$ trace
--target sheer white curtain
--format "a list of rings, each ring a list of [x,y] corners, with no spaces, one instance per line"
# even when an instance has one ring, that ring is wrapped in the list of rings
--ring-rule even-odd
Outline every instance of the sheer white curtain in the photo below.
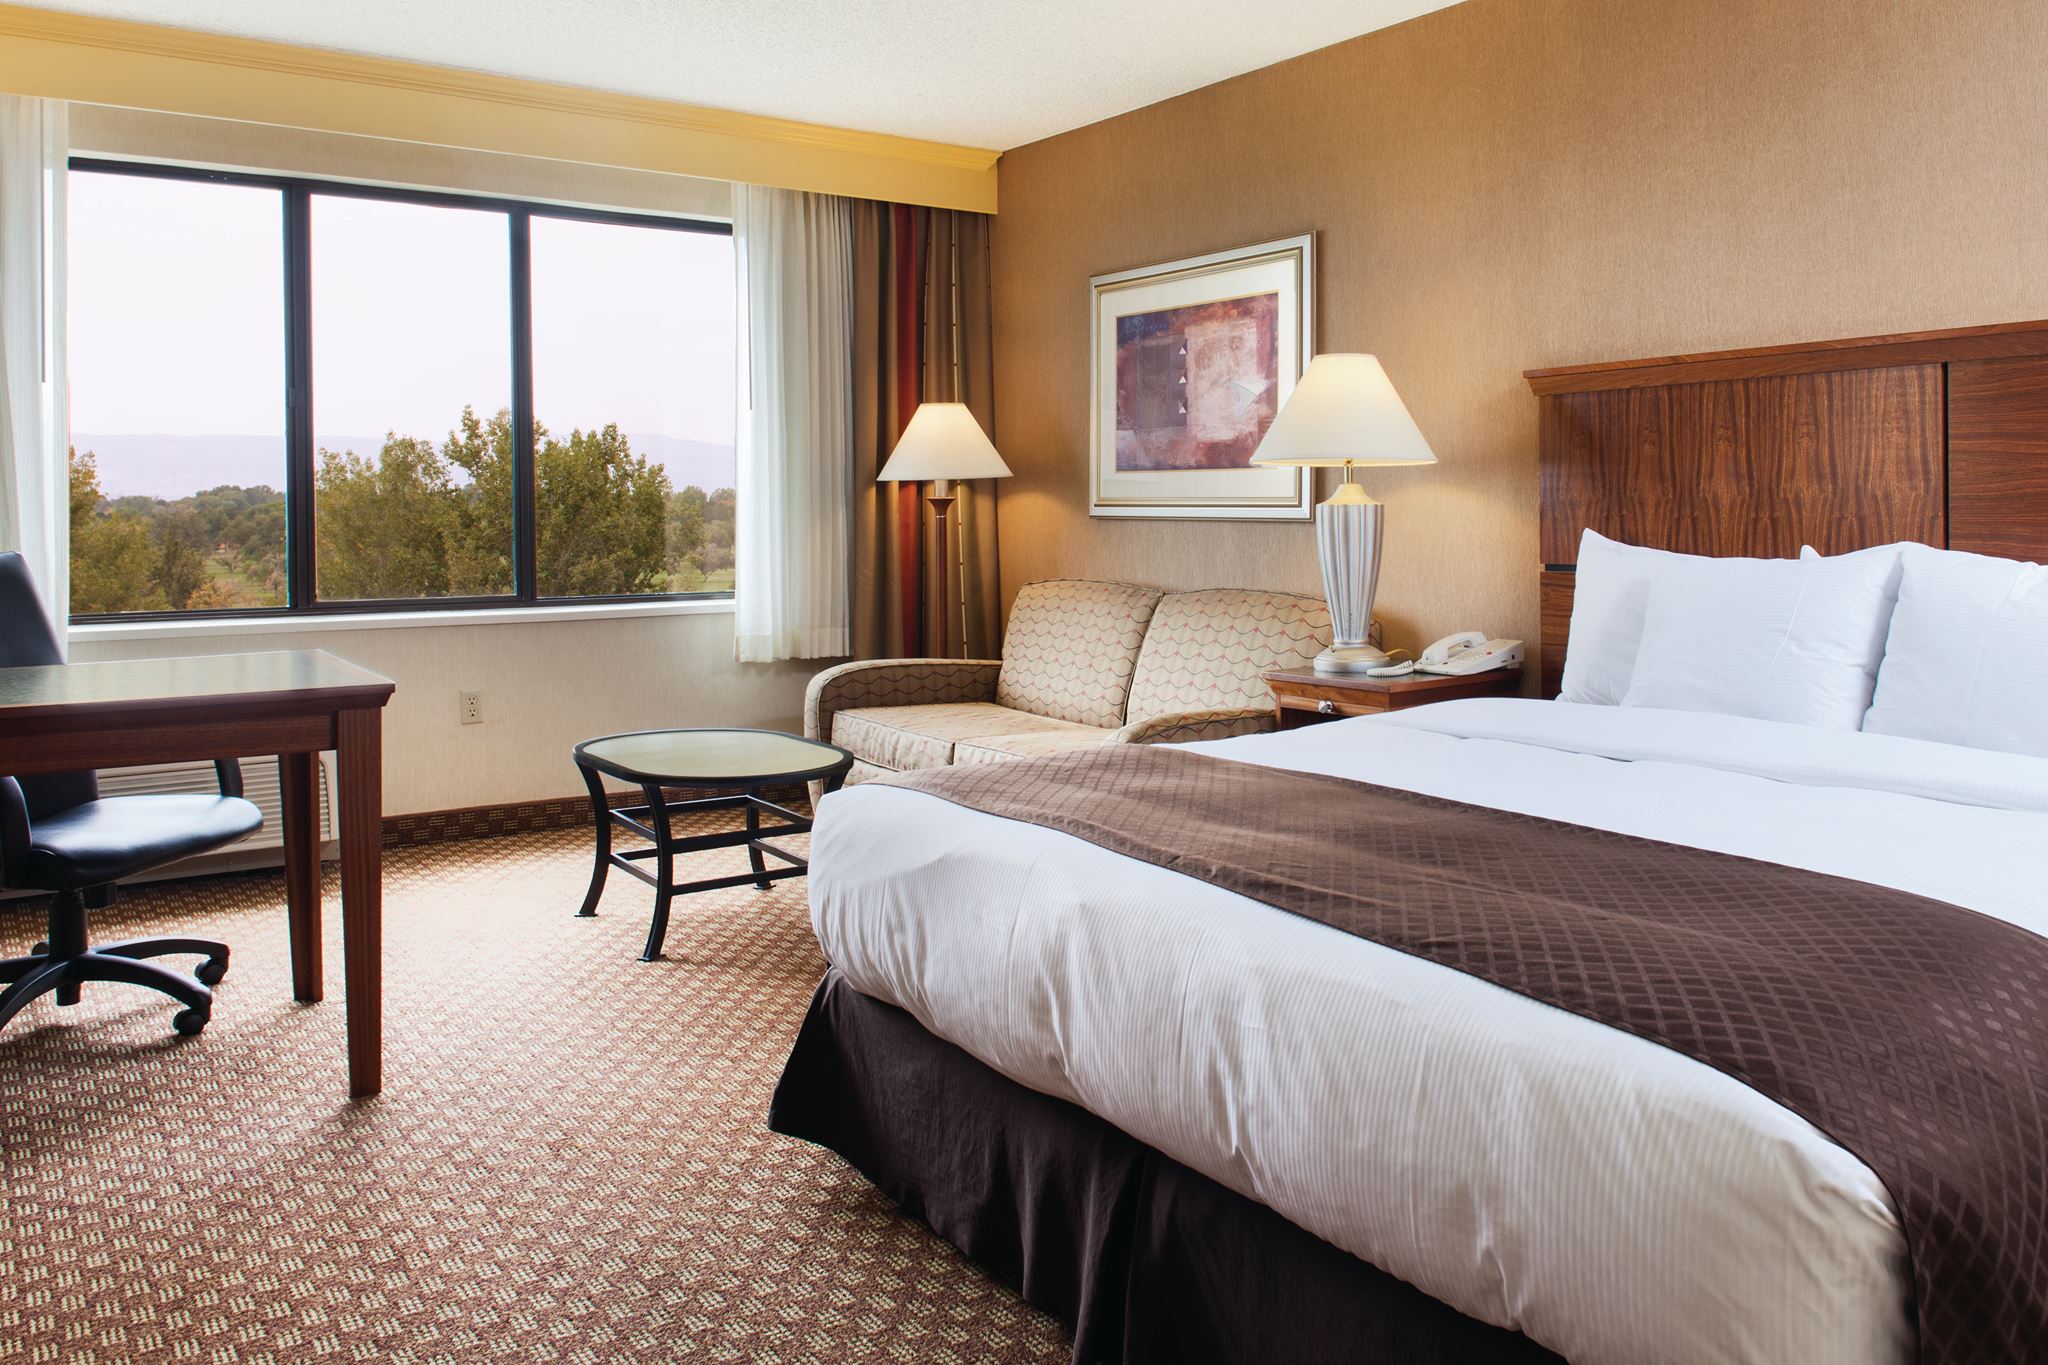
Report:
[[[68,623],[69,539],[68,410],[65,387],[64,288],[65,195],[69,112],[63,103],[0,94],[0,549],[20,550],[34,576],[61,643]]]
[[[852,501],[851,311],[852,291],[851,216],[846,199],[741,185],[735,192],[734,235],[738,269],[740,347],[735,538],[737,655],[743,661],[844,657],[851,648],[850,547]]]

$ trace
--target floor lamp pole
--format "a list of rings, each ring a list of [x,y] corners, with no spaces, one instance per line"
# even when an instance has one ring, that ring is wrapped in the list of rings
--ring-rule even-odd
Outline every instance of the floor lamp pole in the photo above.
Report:
[[[949,513],[956,500],[952,490],[952,480],[937,479],[932,482],[932,492],[925,498],[933,510],[938,553],[940,609],[938,623],[937,657],[950,658],[949,639],[952,558],[948,536]]]

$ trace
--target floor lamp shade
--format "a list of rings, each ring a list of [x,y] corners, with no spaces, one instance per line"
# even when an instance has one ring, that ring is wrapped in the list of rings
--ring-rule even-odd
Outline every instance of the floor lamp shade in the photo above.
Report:
[[[926,499],[933,509],[935,534],[941,561],[938,655],[950,657],[948,639],[952,610],[950,600],[956,561],[948,536],[949,513],[956,499],[952,491],[952,481],[1011,477],[1010,470],[965,403],[926,402],[917,408],[877,477],[879,482],[930,482],[933,488]]]
[[[1343,483],[1315,509],[1319,562],[1333,627],[1333,644],[1315,660],[1316,671],[1328,673],[1358,672],[1387,663],[1387,656],[1368,642],[1381,556],[1384,508],[1351,479],[1354,467],[1431,464],[1437,460],[1375,356],[1339,353],[1316,356],[1273,421],[1252,458],[1252,464],[1343,468]]]
[[[934,482],[944,486],[954,480],[1010,477],[1011,471],[965,404],[926,402],[917,408],[877,478],[885,482]]]

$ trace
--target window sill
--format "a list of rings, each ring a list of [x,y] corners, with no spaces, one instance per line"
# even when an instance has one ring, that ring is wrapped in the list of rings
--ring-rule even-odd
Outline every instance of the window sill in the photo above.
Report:
[[[463,627],[699,615],[730,614],[735,610],[733,598],[704,600],[590,603],[547,606],[428,611],[318,614],[74,624],[69,628],[72,642],[106,642],[195,639],[236,636],[338,632],[427,627]]]

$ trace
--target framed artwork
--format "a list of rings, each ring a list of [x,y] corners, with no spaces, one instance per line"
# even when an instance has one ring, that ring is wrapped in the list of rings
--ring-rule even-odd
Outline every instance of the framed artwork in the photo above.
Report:
[[[1309,519],[1312,513],[1312,472],[1293,467],[1253,468],[1250,458],[1313,354],[1313,235],[1305,235],[1092,278],[1090,514],[1101,517],[1197,519]]]

